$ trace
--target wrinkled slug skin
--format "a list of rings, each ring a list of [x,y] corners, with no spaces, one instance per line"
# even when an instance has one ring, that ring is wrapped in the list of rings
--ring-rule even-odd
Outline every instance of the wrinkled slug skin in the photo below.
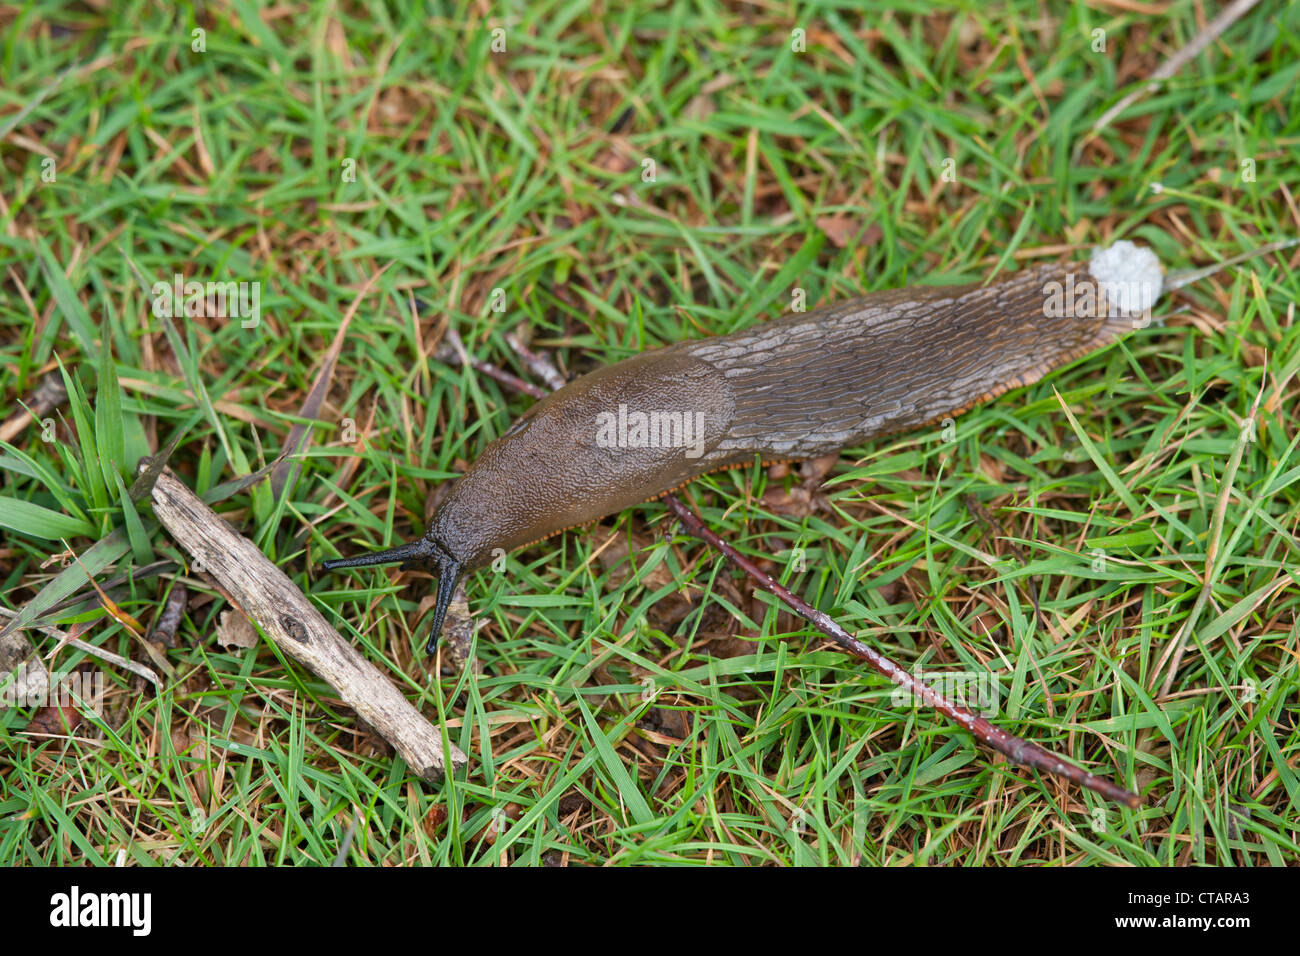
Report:
[[[507,552],[570,527],[589,522],[660,495],[707,471],[756,460],[798,459],[824,455],[876,436],[932,423],[1006,391],[1033,382],[1053,368],[1105,344],[1132,327],[1128,321],[1045,315],[1045,285],[1087,267],[1056,264],[1022,270],[988,285],[907,288],[879,292],[713,338],[683,342],[642,354],[583,376],[537,403],[485,451],[450,491],[425,533],[469,570],[487,563],[497,548]],[[687,448],[602,447],[598,439],[600,414],[617,415],[622,404],[632,412],[703,413],[704,433],[695,458]]]

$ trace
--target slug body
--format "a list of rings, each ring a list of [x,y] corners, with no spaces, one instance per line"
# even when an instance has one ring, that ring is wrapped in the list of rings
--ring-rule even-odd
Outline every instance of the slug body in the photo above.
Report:
[[[1112,341],[1135,326],[1134,316],[1148,312],[1162,291],[1160,265],[1151,252],[1123,242],[1095,254],[1091,264],[1055,264],[1025,269],[985,285],[918,287],[878,292],[713,338],[676,343],[591,372],[539,401],[486,449],[445,498],[421,540],[387,551],[325,563],[327,569],[395,562],[430,570],[440,577],[430,649],[434,646],[458,579],[490,561],[498,549],[506,552],[662,495],[709,471],[751,462],[811,458],[958,414]]]

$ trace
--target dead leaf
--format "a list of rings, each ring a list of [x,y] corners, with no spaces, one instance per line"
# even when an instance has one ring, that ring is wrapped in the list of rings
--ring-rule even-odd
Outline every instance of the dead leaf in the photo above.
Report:
[[[216,637],[217,643],[225,649],[246,649],[256,646],[260,637],[245,615],[232,609],[221,612]]]
[[[83,717],[74,701],[70,700],[65,704],[41,707],[23,730],[27,733],[50,735],[72,735]]]
[[[838,462],[840,457],[837,453],[807,460],[801,463],[799,469],[801,477],[807,482],[820,483],[833,469]]]
[[[426,834],[431,837],[435,837],[445,824],[447,819],[447,810],[445,805],[440,803],[434,803],[424,817],[422,826]]]
[[[763,507],[770,512],[795,517],[808,517],[815,511],[814,494],[808,488],[800,486],[787,490],[778,486],[768,486],[762,497]]]
[[[837,248],[870,248],[879,242],[883,235],[882,227],[873,222],[863,227],[861,217],[837,215],[822,217],[816,220],[817,225]]]
[[[846,248],[851,244],[860,226],[860,220],[844,216],[824,216],[817,219],[816,224],[837,248]]]

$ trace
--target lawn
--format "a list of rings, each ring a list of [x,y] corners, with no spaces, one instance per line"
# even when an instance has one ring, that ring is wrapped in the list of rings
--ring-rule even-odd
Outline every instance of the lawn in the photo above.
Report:
[[[569,377],[681,339],[714,335],[866,291],[982,279],[1126,238],[1154,248],[1167,270],[1199,267],[1300,232],[1300,4],[1264,4],[1097,132],[1093,123],[1205,27],[1208,3],[892,4],[533,3],[515,6],[352,3],[34,3],[0,8],[0,582],[0,605],[35,625],[24,632],[49,666],[103,690],[99,708],[0,707],[0,864],[947,865],[1296,865],[1299,828],[1300,347],[1294,250],[1262,257],[1169,295],[1151,326],[951,422],[876,440],[815,468],[741,468],[701,477],[681,493],[713,529],[807,600],[909,669],[993,674],[998,725],[1142,793],[1135,811],[1006,761],[821,638],[651,502],[513,553],[467,579],[473,645],[424,656],[434,578],[390,568],[322,574],[318,563],[417,538],[452,481],[534,400],[453,359],[455,335],[471,357],[538,381],[506,337],[519,336]],[[419,778],[325,683],[255,633],[131,490],[137,461],[175,442],[169,466],[296,583],[329,621],[470,759],[438,785]],[[221,315],[168,314],[176,282],[236,283]],[[238,481],[277,460],[298,424],[310,440],[276,480]]]

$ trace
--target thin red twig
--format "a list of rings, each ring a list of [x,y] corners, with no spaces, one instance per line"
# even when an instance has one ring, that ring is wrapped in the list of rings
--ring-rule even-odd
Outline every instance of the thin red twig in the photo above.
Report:
[[[877,671],[969,731],[976,737],[1015,763],[1032,767],[1060,776],[1098,793],[1108,799],[1136,809],[1142,801],[1138,795],[1110,781],[1067,763],[1060,757],[1037,745],[1002,730],[983,717],[950,700],[879,652],[847,632],[825,613],[810,606],[776,581],[706,526],[700,518],[674,494],[669,493],[662,500],[690,532],[721,552],[760,586],[776,596],[845,651],[866,661]]]
[[[536,398],[542,398],[549,394],[546,389],[526,381],[492,364],[470,356],[455,330],[448,330],[443,347],[437,351],[434,358],[449,364],[462,364],[466,362],[477,371],[510,388]]]

